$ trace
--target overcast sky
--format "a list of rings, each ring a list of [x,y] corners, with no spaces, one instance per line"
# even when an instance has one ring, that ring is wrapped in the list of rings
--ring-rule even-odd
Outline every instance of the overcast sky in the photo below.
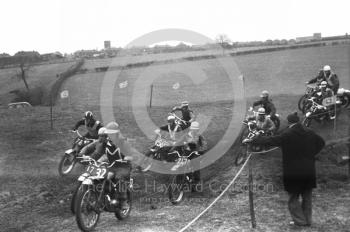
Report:
[[[300,36],[308,36],[315,32],[321,32],[323,36],[336,35],[342,35],[350,32],[349,13],[350,5],[347,0],[318,1],[314,0],[222,0],[127,0],[5,0],[1,2],[0,20],[1,24],[0,45],[0,53],[5,52],[12,55],[16,52],[22,50],[35,50],[41,53],[58,51],[70,53],[80,49],[103,49],[103,40],[110,40],[113,47],[123,47],[134,39],[146,33],[156,30],[170,28],[176,28],[192,30],[214,39],[219,34],[224,33],[233,41],[246,41],[274,39],[290,39]]]

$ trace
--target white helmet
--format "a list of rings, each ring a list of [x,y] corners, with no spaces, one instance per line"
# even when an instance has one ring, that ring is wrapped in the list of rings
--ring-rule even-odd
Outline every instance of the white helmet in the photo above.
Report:
[[[258,109],[258,114],[261,115],[265,115],[265,109],[261,107],[261,108]]]
[[[181,104],[181,106],[188,106],[189,104],[189,102],[187,101],[182,101]]]
[[[170,114],[167,118],[167,121],[174,121],[175,120],[175,116],[171,115]]]
[[[101,127],[98,131],[98,135],[107,135],[107,129],[105,127]]]
[[[325,65],[323,68],[323,71],[331,71],[331,67],[329,65]]]
[[[190,129],[193,130],[199,130],[199,123],[197,121],[193,121],[190,126]]]
[[[260,98],[261,97],[268,97],[269,96],[269,92],[266,90],[262,91]]]
[[[327,86],[327,82],[325,81],[323,81],[320,83],[320,87],[326,87]]]

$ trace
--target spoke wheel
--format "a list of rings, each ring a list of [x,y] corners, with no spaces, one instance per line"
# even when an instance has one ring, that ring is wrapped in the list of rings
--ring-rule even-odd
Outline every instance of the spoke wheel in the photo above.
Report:
[[[130,190],[128,188],[127,193],[127,200],[128,208],[123,210],[122,210],[118,208],[115,213],[116,218],[120,219],[118,220],[123,220],[127,218],[128,217],[129,217],[131,211],[132,205],[132,194]]]
[[[76,162],[74,158],[71,162],[68,155],[64,155],[61,160],[59,164],[58,171],[60,176],[65,176],[69,174],[72,170],[75,165]]]
[[[174,205],[176,205],[180,203],[184,198],[184,190],[186,179],[185,180],[186,176],[185,174],[181,174],[173,177],[170,185],[168,189],[168,195],[170,202]]]
[[[100,216],[100,212],[97,211],[98,198],[98,194],[97,192],[89,188],[79,193],[77,197],[76,210],[76,220],[79,228],[83,231],[92,231],[96,226],[98,222]]]

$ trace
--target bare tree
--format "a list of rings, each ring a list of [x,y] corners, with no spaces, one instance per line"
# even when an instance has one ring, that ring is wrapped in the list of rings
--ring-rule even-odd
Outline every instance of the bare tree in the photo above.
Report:
[[[23,81],[24,84],[27,91],[30,89],[27,81],[28,75],[29,72],[33,71],[33,67],[32,64],[23,62],[21,62],[18,67],[18,69],[14,77],[15,78],[19,80]]]
[[[216,42],[221,45],[221,46],[223,50],[223,55],[224,53],[224,49],[228,47],[230,45],[231,41],[227,35],[225,34],[219,34],[216,38]]]

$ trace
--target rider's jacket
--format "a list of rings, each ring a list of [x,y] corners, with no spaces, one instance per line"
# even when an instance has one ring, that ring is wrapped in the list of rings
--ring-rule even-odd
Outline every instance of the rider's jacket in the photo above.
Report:
[[[261,99],[257,101],[256,100],[253,104],[253,108],[254,107],[261,105],[265,110],[266,115],[271,115],[271,116],[276,114],[276,109],[273,103],[268,99]]]
[[[172,113],[176,111],[181,111],[182,115],[182,120],[187,121],[185,122],[189,122],[192,118],[193,111],[188,108],[180,107],[175,107],[172,109]]]
[[[194,133],[190,131],[190,132],[186,134],[184,143],[187,144],[191,151],[195,151],[204,152],[206,149],[207,151],[207,143],[203,136],[197,133]]]
[[[124,155],[121,153],[119,148],[109,139],[105,142],[95,141],[84,148],[84,155],[92,154],[91,155],[91,157],[96,160],[100,159],[102,156],[106,155],[107,159],[110,164],[119,159],[124,159]],[[117,167],[119,163],[117,162],[116,162],[113,167]]]
[[[312,95],[316,97],[316,101],[318,104],[322,104],[323,100],[330,97],[334,96],[334,95],[333,91],[329,88],[324,89],[326,90],[322,90],[322,89],[314,94],[315,95]]]
[[[307,83],[309,84],[316,83],[318,86],[322,81],[326,81],[328,85],[333,91],[336,94],[339,87],[339,80],[338,76],[335,73],[331,72],[328,77],[325,72],[322,70],[320,70],[319,74],[314,78],[313,78]]]
[[[89,138],[97,139],[98,137],[98,130],[103,126],[101,122],[93,119],[88,123],[87,124],[87,120],[84,118],[80,120],[79,120],[73,128],[73,130],[76,130],[81,126],[85,125],[86,130],[87,128],[88,133],[87,133]]]
[[[252,116],[248,117],[248,120],[256,120],[256,124],[258,129],[261,130],[265,131],[265,132],[269,131],[273,131],[275,129],[275,125],[270,118],[266,117],[265,117],[264,121],[260,121],[258,118],[258,116]]]

